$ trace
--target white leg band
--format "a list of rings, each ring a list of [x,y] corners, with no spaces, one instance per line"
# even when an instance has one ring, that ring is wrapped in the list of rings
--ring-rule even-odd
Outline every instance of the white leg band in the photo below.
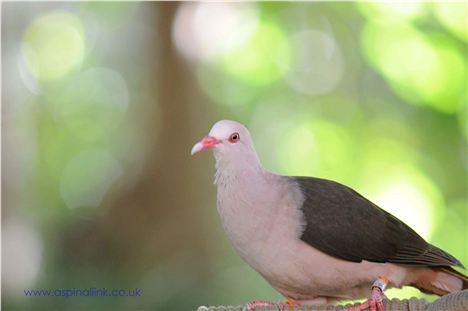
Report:
[[[386,282],[383,279],[379,278],[373,283],[372,288],[376,287],[380,289],[383,293],[387,286]]]

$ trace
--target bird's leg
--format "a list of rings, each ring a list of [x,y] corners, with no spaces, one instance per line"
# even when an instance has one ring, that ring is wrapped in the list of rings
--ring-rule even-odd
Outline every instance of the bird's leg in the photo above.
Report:
[[[382,301],[385,296],[383,293],[389,281],[387,277],[380,277],[372,284],[372,290],[370,298],[364,302],[360,304],[344,309],[344,311],[360,311],[364,310],[368,308],[372,311],[385,311]]]
[[[261,300],[255,300],[246,304],[242,310],[245,311],[251,311],[255,309],[256,307],[261,306],[277,306],[279,310],[284,310],[282,309],[286,306],[288,307],[292,307],[296,305],[296,304],[293,300],[280,301],[277,303],[271,302],[273,301]]]

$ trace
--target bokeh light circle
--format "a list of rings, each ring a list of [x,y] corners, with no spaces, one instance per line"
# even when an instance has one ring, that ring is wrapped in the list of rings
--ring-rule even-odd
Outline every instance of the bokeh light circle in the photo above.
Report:
[[[372,201],[404,222],[424,238],[428,240],[430,239],[435,228],[435,220],[443,216],[444,199],[440,190],[432,180],[414,164],[401,162],[399,163],[390,159],[374,157],[367,154],[366,159],[370,164],[364,169],[361,187],[365,193]]]
[[[3,290],[14,297],[20,298],[24,298],[23,291],[24,289],[32,287],[35,283],[40,273],[40,269],[42,264],[43,252],[43,242],[41,238],[41,234],[31,224],[20,218],[16,217],[12,217],[5,221],[2,230],[2,251],[9,256],[4,256],[2,264],[3,268],[2,281]]]
[[[391,23],[392,21],[405,20],[413,20],[425,16],[428,12],[428,4],[420,0],[413,0],[411,1],[391,1],[357,2],[358,7],[362,14],[374,22],[381,23]]]
[[[255,4],[251,3],[188,3],[182,3],[176,14],[173,28],[172,37],[175,44],[179,51],[187,58],[193,60],[207,62],[212,62],[216,60],[220,57],[244,44],[252,35],[256,30],[258,22],[258,12]]]
[[[343,61],[339,47],[332,36],[324,32],[312,29],[306,29],[295,33],[289,38],[291,49],[291,65],[287,77],[287,81],[295,90],[308,95],[318,95],[327,93],[333,90],[341,79],[343,72]]]
[[[269,21],[261,20],[254,35],[240,47],[230,52],[225,54],[221,62],[221,65],[225,72],[235,78],[252,85],[259,86],[266,85],[276,81],[282,78],[287,74],[290,64],[291,53],[287,38],[282,29],[273,22]]]
[[[468,5],[466,1],[455,2],[449,1],[437,1],[432,3],[434,12],[436,16],[440,23],[452,33],[460,39],[464,41],[468,41],[468,23],[467,19],[468,13]]]
[[[79,17],[73,14],[64,12],[56,12],[43,15],[32,21],[24,33],[22,45],[22,54],[29,69],[37,80],[42,82],[53,81],[63,77],[81,66],[85,55],[86,41],[85,30],[82,22]]]
[[[460,55],[456,52],[449,41],[426,36],[417,29],[409,24],[395,22],[390,25],[384,25],[376,23],[368,23],[363,30],[362,45],[365,55],[371,64],[388,79],[393,90],[408,103],[419,105],[427,105],[441,112],[448,113],[456,113],[462,100],[460,96],[466,86],[466,63]]]

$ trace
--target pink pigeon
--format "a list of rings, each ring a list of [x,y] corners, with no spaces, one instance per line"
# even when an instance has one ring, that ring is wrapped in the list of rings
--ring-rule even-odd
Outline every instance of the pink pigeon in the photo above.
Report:
[[[215,123],[208,135],[192,147],[191,155],[206,149],[213,149],[216,165],[215,183],[217,187],[217,207],[223,227],[234,249],[243,260],[255,270],[275,289],[288,299],[278,305],[319,305],[333,303],[337,301],[370,297],[367,301],[347,310],[384,310],[382,302],[385,288],[413,286],[426,293],[443,295],[468,288],[468,277],[455,270],[452,266],[464,268],[463,264],[453,256],[426,241],[407,225],[349,187],[334,181],[312,177],[281,176],[268,171],[261,165],[248,129],[237,121],[223,120]],[[257,306],[275,304],[269,301],[257,300],[246,304],[247,310]]]

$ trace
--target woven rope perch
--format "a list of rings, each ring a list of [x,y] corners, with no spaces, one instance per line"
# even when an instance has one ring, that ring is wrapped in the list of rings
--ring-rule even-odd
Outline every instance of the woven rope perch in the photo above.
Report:
[[[390,300],[386,299],[383,302],[386,311],[468,311],[468,290],[464,290],[459,292],[453,293],[442,297],[431,303],[424,299],[420,299],[414,298],[401,300],[395,299]],[[303,311],[341,311],[344,307],[348,307],[352,305],[342,306],[326,305],[324,306],[307,306],[283,307],[284,311],[290,310]],[[233,307],[232,306],[224,307],[226,306],[210,307],[200,306],[197,311],[242,311],[243,306]],[[263,307],[263,306],[255,308],[255,311],[279,311],[278,307],[274,306]]]

